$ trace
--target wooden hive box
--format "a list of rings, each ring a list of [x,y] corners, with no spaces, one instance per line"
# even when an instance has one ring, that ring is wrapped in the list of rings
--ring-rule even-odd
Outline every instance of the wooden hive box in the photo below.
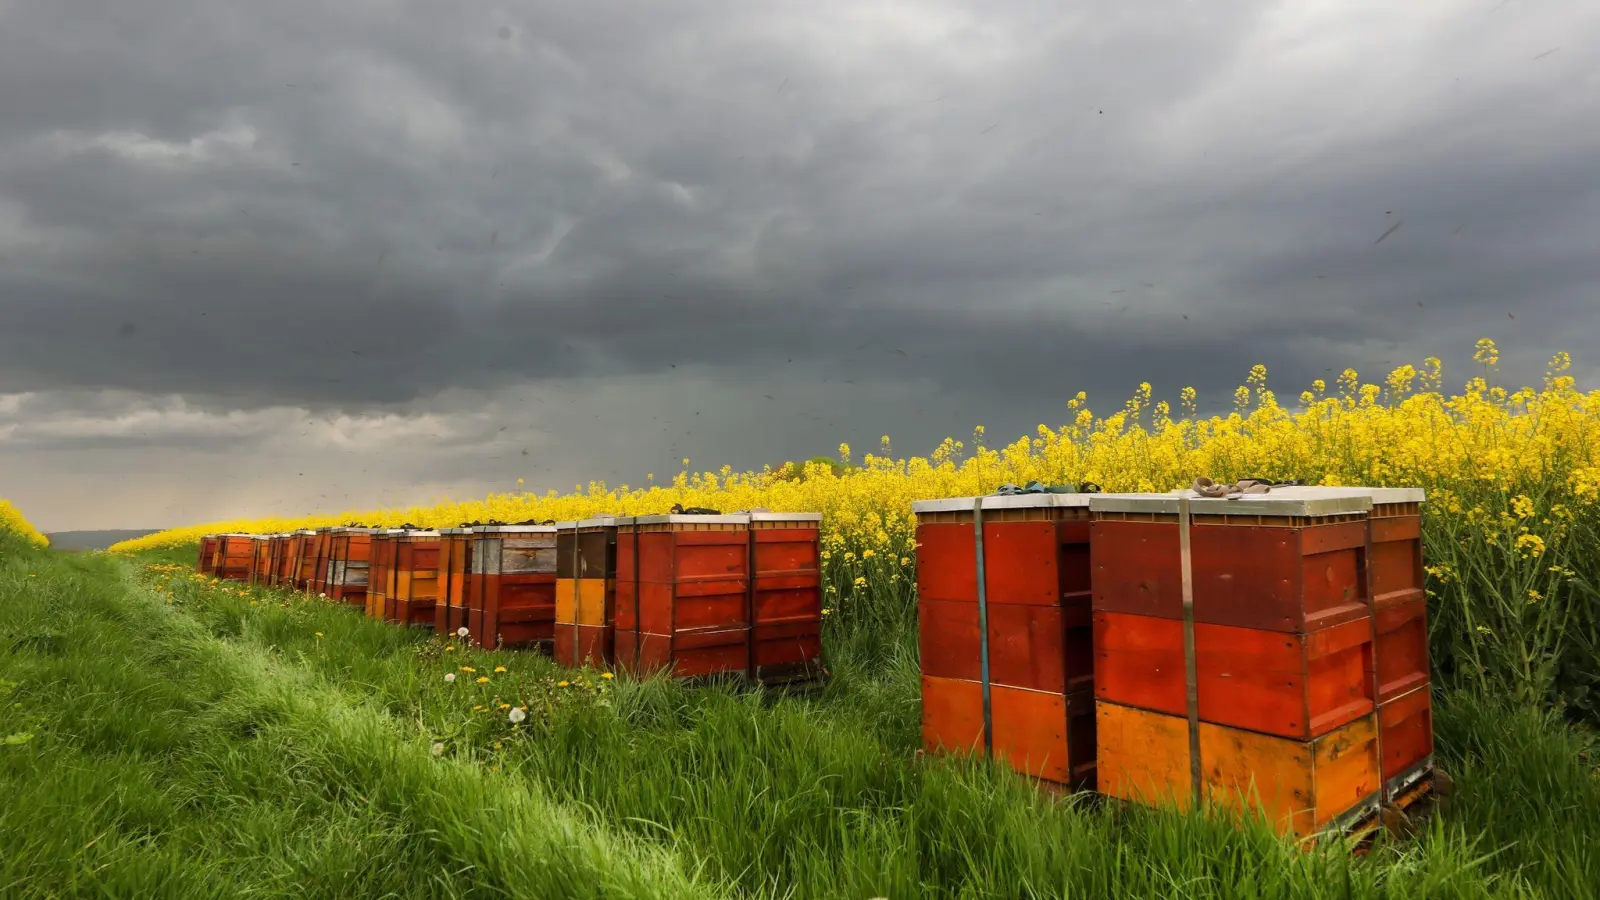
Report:
[[[410,530],[396,536],[393,551],[391,584],[385,618],[407,627],[435,627],[435,612],[440,580],[440,532],[428,530]]]
[[[1190,498],[1195,680],[1200,720],[1306,741],[1374,711],[1373,636],[1366,580],[1366,519],[1371,499],[1355,492],[1310,494],[1303,489],[1286,488],[1237,500]],[[1091,504],[1095,678],[1096,698],[1103,701],[1182,716],[1188,708],[1184,610],[1176,494],[1098,496]]]
[[[397,538],[405,532],[398,529],[376,529],[370,538],[368,575],[365,599],[365,614],[368,618],[391,621],[388,607],[393,587],[394,560]]]
[[[220,536],[217,551],[217,569],[219,577],[240,582],[249,582],[254,556],[254,544],[251,535],[235,533]]]
[[[1195,795],[1192,747],[1199,747],[1199,795],[1219,808],[1237,810],[1257,806],[1281,835],[1303,839],[1323,830],[1351,824],[1374,813],[1378,807],[1378,753],[1374,715],[1367,714],[1313,740],[1302,741],[1201,722],[1192,744],[1188,719],[1101,701],[1096,702],[1099,788],[1104,795],[1149,805],[1171,804],[1179,809],[1191,808]]]
[[[270,536],[264,535],[256,535],[251,537],[251,560],[248,581],[252,586],[265,585],[270,572],[271,560],[271,551]]]
[[[472,578],[472,547],[473,527],[461,527],[440,529],[437,598],[434,610],[434,626],[436,634],[456,636],[459,628],[468,626],[468,599],[471,594]]]
[[[273,568],[272,585],[276,587],[287,587],[292,584],[294,568],[294,554],[293,545],[297,537],[291,533],[285,533],[278,536]]]
[[[723,674],[747,675],[751,671],[749,548],[750,520],[748,514],[664,514],[618,520],[615,654],[618,667],[640,674],[666,670],[681,679]]]
[[[219,536],[213,535],[205,535],[201,537],[197,551],[196,571],[201,574],[214,575],[215,571],[213,560]]]
[[[613,662],[614,645],[617,543],[617,517],[598,518],[558,524],[556,611],[554,627],[554,658],[562,665],[574,668],[587,665],[604,666]]]
[[[472,640],[486,649],[529,646],[549,652],[554,638],[555,600],[556,528],[546,525],[507,525],[475,527],[472,542],[472,577],[466,625]]]
[[[1309,493],[1362,492],[1371,498],[1371,595],[1376,629],[1374,657],[1376,668],[1380,734],[1388,792],[1397,794],[1427,775],[1433,768],[1433,733],[1431,715],[1431,671],[1420,509],[1427,496],[1420,488],[1343,487],[1302,489]]]
[[[333,529],[330,525],[316,528],[312,543],[311,555],[312,559],[311,572],[308,582],[307,591],[326,597],[332,571],[332,555]]]
[[[330,534],[329,565],[329,579],[326,591],[329,600],[354,605],[365,605],[369,579],[371,540],[377,529],[357,527],[334,527]]]
[[[752,629],[752,678],[765,685],[788,684],[819,680],[823,675],[821,638],[822,582],[820,563],[820,513],[790,512],[753,512],[749,514],[751,567],[754,574],[749,617]]]
[[[982,592],[979,588],[980,552],[975,527],[979,498],[953,498],[913,503],[916,516],[923,743],[926,750],[987,752],[1019,771],[1056,783],[1092,789],[1095,783],[1094,663],[1091,642],[1088,494],[1027,494],[982,497]]]
[[[317,530],[303,530],[296,533],[294,575],[292,586],[296,590],[302,591],[309,590],[315,571]]]

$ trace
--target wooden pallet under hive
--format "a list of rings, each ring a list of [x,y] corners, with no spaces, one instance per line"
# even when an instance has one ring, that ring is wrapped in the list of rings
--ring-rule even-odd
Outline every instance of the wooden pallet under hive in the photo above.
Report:
[[[1074,787],[1092,789],[1095,783],[1094,667],[1091,630],[1088,500],[1087,494],[1025,494],[979,498],[957,498],[916,502],[919,615],[923,741],[925,750],[986,753],[1029,775]],[[975,524],[982,514],[981,542]]]

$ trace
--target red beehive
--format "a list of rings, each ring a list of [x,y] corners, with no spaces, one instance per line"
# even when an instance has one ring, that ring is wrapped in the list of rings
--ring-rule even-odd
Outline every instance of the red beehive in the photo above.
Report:
[[[467,626],[469,598],[472,586],[472,540],[473,528],[464,527],[440,529],[437,598],[434,610],[434,627],[437,634],[456,635],[459,629]]]
[[[1017,770],[1058,783],[1091,789],[1095,783],[1095,742],[1092,691],[1094,672],[1091,644],[1088,494],[1026,494],[916,502],[920,653],[922,670],[923,742],[926,749],[991,753]],[[974,526],[981,514],[981,531]]]
[[[397,538],[405,532],[397,529],[380,529],[374,531],[370,540],[367,588],[365,599],[365,614],[367,618],[390,620],[386,608],[393,585],[394,557]]]
[[[303,530],[296,533],[293,553],[294,557],[293,579],[291,585],[293,589],[302,591],[309,590],[315,571],[317,530]]]
[[[264,585],[270,572],[270,545],[268,536],[260,535],[251,536],[250,544],[251,548],[251,561],[247,582],[253,586],[258,585]]]
[[[412,530],[401,533],[394,540],[384,619],[406,626],[434,627],[439,582],[440,550],[440,535],[438,531]]]
[[[315,534],[311,542],[311,569],[307,585],[307,591],[326,597],[332,570],[332,527],[325,526],[315,529]]]
[[[574,668],[586,665],[606,665],[613,661],[615,617],[617,521],[614,516],[557,524],[556,603],[554,630],[554,658],[561,665]]]
[[[249,582],[251,564],[254,556],[254,549],[250,534],[232,533],[218,536],[214,557],[214,568],[217,576],[224,579],[242,582]]]
[[[1384,773],[1414,766],[1427,705],[1412,693],[1394,693],[1394,710],[1386,715],[1377,702],[1392,695],[1380,685],[1385,667],[1403,674],[1391,680],[1400,686],[1414,682],[1415,650],[1396,651],[1386,664],[1383,651],[1406,641],[1380,638],[1379,587],[1421,571],[1414,544],[1399,567],[1396,552],[1376,547],[1407,541],[1405,526],[1375,525],[1369,514],[1377,489],[1287,487],[1231,500],[1178,495],[1099,496],[1092,501],[1091,554],[1094,566],[1095,676],[1102,790],[1111,796],[1149,801],[1154,794],[1172,794],[1184,806],[1201,793],[1227,805],[1239,790],[1251,790],[1282,832],[1299,836],[1362,818],[1392,797]],[[1397,607],[1412,602],[1409,590],[1389,589]],[[1384,747],[1384,732],[1394,733],[1393,747]]]
[[[362,527],[335,527],[330,533],[328,582],[326,592],[329,599],[354,605],[364,605],[368,586],[372,535],[380,530]]]
[[[507,525],[474,527],[472,538],[472,575],[466,623],[472,640],[487,650],[507,646],[533,646],[548,652],[554,637],[556,561],[556,528],[548,525]]]
[[[197,554],[196,571],[202,574],[215,575],[215,568],[213,559],[219,538],[215,535],[203,535],[200,541]]]
[[[821,653],[822,590],[820,562],[820,513],[753,512],[749,514],[751,555],[754,577],[749,619],[752,627],[751,677],[762,684],[771,685],[815,680],[823,676]]]
[[[272,578],[271,582],[274,587],[288,587],[292,582],[294,567],[294,556],[293,545],[297,538],[294,534],[285,533],[277,536]]]
[[[615,653],[619,667],[636,674],[667,670],[680,679],[719,674],[749,674],[752,663],[750,632],[750,520],[748,515],[666,514],[618,520]]]

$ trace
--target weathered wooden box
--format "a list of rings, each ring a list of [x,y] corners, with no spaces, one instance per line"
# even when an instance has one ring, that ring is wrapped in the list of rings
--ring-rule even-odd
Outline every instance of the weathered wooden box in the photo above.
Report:
[[[474,527],[471,543],[472,588],[467,595],[467,625],[472,641],[487,649],[531,646],[549,653],[554,637],[555,599],[556,528],[537,524]]]
[[[556,573],[557,577],[554,659],[566,667],[605,666],[613,662],[615,618],[617,517],[600,517],[592,519],[558,524]]]

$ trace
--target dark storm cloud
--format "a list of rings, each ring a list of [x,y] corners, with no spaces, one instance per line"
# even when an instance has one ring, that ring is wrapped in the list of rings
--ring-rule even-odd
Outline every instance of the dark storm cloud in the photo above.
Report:
[[[0,13],[0,393],[38,392],[71,424],[12,431],[9,447],[162,445],[233,452],[299,418],[376,417],[351,432],[419,442],[391,477],[521,464],[521,449],[485,433],[508,424],[560,435],[539,464],[558,477],[638,471],[681,453],[753,464],[882,429],[922,442],[981,421],[996,435],[1062,417],[1064,399],[1082,388],[1105,409],[1148,379],[1167,397],[1188,383],[1222,406],[1253,362],[1266,363],[1282,396],[1352,365],[1374,380],[1392,365],[1439,354],[1459,377],[1478,336],[1501,340],[1511,380],[1531,381],[1554,349],[1584,350],[1600,333],[1589,307],[1598,272],[1600,108],[1582,38],[1600,33],[1600,11],[1580,2],[1502,8],[1420,3],[1380,12],[1260,4],[1064,7],[1026,3],[591,3],[470,10],[421,1],[394,6],[144,2],[87,10],[74,4],[11,5]],[[434,458],[399,419],[444,415],[441,436],[485,455]],[[118,414],[95,403],[154,409],[151,434],[105,425]],[[255,412],[254,424],[218,428],[210,419]],[[695,392],[720,397],[719,431]]]

